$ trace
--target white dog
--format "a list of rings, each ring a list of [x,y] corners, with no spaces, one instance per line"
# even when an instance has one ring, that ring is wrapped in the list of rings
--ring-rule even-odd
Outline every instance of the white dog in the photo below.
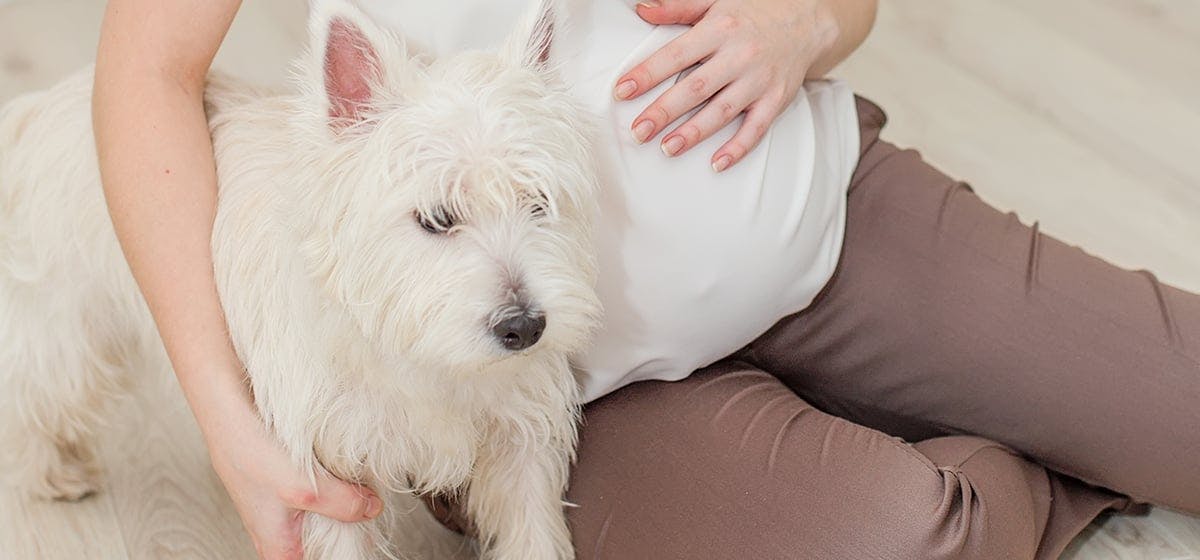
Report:
[[[244,363],[261,416],[300,467],[393,491],[463,493],[486,558],[524,560],[574,557],[561,502],[575,445],[579,401],[568,358],[585,348],[599,316],[590,233],[596,182],[584,113],[556,80],[549,54],[556,10],[539,6],[504,49],[427,62],[409,57],[401,42],[343,1],[327,1],[312,15],[310,52],[299,63],[296,93],[272,96],[214,77],[205,95],[219,171],[220,193],[213,243],[216,276],[232,339]],[[122,257],[105,208],[90,131],[90,75],[81,75],[43,93],[22,97],[0,111],[0,453],[8,455],[3,471],[36,496],[77,500],[96,488],[90,448],[107,402],[122,390],[130,363],[145,352],[162,352],[151,319]],[[309,514],[303,535],[308,557],[341,560],[392,556],[380,523],[346,524]]]

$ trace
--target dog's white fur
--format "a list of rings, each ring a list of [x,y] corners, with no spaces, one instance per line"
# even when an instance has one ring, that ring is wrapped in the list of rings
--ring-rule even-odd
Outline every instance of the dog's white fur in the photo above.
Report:
[[[479,531],[484,556],[499,559],[557,559],[574,557],[561,502],[575,445],[578,396],[568,357],[584,348],[598,318],[589,228],[596,184],[584,114],[558,82],[548,54],[557,10],[539,5],[505,47],[496,53],[470,52],[435,62],[409,58],[402,42],[342,0],[320,2],[312,18],[310,51],[298,64],[296,93],[274,96],[213,76],[205,97],[219,171],[219,205],[212,244],[219,291],[233,342],[246,367],[260,415],[300,467],[393,491],[466,492],[466,506]],[[45,92],[19,98],[0,111],[0,448],[6,473],[31,494],[74,500],[96,489],[91,447],[108,403],[120,394],[136,357],[162,350],[150,316],[126,267],[105,209],[90,131],[90,72]],[[345,524],[310,514],[305,522],[306,557],[342,560],[391,556],[380,523]],[[523,304],[545,313],[548,325],[540,342],[524,352],[505,351],[490,328]],[[429,233],[417,221],[439,218],[446,211],[460,222],[446,233]],[[347,76],[370,91],[341,88]]]

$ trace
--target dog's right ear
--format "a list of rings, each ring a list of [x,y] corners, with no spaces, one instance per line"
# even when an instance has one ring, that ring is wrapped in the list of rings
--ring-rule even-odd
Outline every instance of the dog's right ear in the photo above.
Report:
[[[556,35],[563,32],[561,17],[563,10],[557,0],[534,0],[531,6],[516,29],[509,37],[504,47],[505,55],[509,60],[540,73],[552,73],[554,68],[553,51]]]
[[[403,71],[407,59],[402,41],[396,36],[381,29],[356,7],[343,0],[322,0],[315,3],[310,18],[310,50],[304,71],[305,80],[312,90],[309,96],[318,114],[327,119],[329,128],[337,132],[360,125],[367,121],[382,94],[392,90],[394,73]]]

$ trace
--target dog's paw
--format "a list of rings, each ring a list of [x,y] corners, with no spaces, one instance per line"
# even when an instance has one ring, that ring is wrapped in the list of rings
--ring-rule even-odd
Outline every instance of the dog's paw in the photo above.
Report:
[[[91,461],[79,461],[67,460],[53,466],[45,472],[40,481],[29,489],[34,496],[43,499],[73,502],[81,500],[97,492],[100,488],[100,475],[99,470]]]
[[[68,501],[77,501],[96,493],[100,487],[100,471],[90,451],[76,446],[62,447],[36,439],[35,444],[23,448],[25,459],[19,462],[8,456],[4,462],[4,479],[19,492],[33,499]]]

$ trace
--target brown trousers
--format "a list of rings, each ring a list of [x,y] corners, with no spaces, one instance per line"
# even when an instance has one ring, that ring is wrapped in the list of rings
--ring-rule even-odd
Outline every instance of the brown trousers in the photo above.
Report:
[[[811,307],[782,321],[738,354],[677,383],[645,382],[627,387],[586,407],[579,459],[569,489],[569,517],[580,560],[767,559],[1053,559],[1099,511],[1139,501],[1200,513],[1200,297],[1160,284],[1150,273],[1124,271],[1042,234],[980,201],[967,186],[944,176],[917,155],[877,139],[886,118],[878,106],[859,100],[863,155],[850,187],[847,234],[839,271]]]

